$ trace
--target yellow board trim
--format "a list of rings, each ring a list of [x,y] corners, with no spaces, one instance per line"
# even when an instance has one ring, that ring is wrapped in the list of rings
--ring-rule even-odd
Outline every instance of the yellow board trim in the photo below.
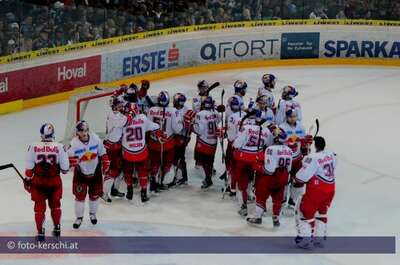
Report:
[[[58,55],[90,48],[117,44],[140,39],[145,39],[182,33],[214,30],[219,30],[237,28],[251,28],[260,27],[283,26],[314,26],[318,25],[357,26],[369,26],[392,27],[400,27],[400,21],[370,20],[351,20],[329,19],[323,20],[319,19],[315,20],[311,19],[295,19],[293,20],[271,20],[249,21],[197,25],[171,28],[153,31],[138,33],[111,38],[74,44],[52,48],[47,48],[35,51],[23,52],[11,55],[0,57],[0,64],[5,64],[13,62],[30,60],[35,58],[54,55]]]
[[[3,114],[20,111],[21,110],[23,110],[23,100],[18,100],[14,101],[1,104],[0,105],[0,115]]]
[[[70,96],[80,93],[87,92],[93,90],[95,85],[104,88],[114,88],[123,83],[129,84],[133,82],[137,83],[143,79],[147,79],[153,81],[187,75],[208,72],[238,69],[265,67],[283,67],[304,66],[315,67],[322,66],[327,67],[340,65],[344,66],[348,65],[355,66],[364,66],[369,67],[373,66],[388,67],[400,67],[400,60],[377,59],[357,58],[342,58],[324,59],[302,59],[280,60],[263,60],[247,61],[228,63],[203,65],[192,67],[171,70],[138,76],[116,81],[87,86],[75,89],[75,90],[26,100],[21,100],[0,104],[0,114],[8,113],[30,108],[63,101],[68,100]]]

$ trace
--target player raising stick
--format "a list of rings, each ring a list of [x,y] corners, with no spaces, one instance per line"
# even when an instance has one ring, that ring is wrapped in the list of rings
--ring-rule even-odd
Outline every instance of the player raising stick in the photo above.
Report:
[[[337,163],[336,160],[336,155],[332,152],[324,149],[326,144],[324,138],[318,136],[314,138],[315,152],[309,155],[304,158],[303,166],[296,175],[295,182],[301,185],[306,185],[306,192],[302,197],[298,207],[296,218],[296,224],[298,233],[296,239],[296,243],[298,247],[303,248],[323,247],[327,236],[328,210],[331,204],[335,194],[335,172]]]
[[[61,228],[60,224],[61,214],[62,182],[59,172],[66,174],[69,169],[68,156],[61,143],[54,142],[54,127],[51,123],[46,123],[40,127],[41,141],[33,143],[29,146],[27,154],[24,187],[31,194],[31,198],[34,203],[35,220],[37,231],[37,240],[42,242],[45,238],[45,230],[44,225],[46,206],[46,199],[48,201],[54,226],[53,232],[53,236],[59,237],[61,233]]]
[[[147,162],[149,155],[146,142],[146,132],[154,132],[157,139],[162,137],[163,132],[160,130],[160,126],[158,124],[151,121],[143,114],[140,114],[139,106],[135,103],[130,103],[127,123],[123,128],[122,140],[123,152],[123,168],[125,180],[127,184],[127,193],[126,197],[129,201],[133,199],[133,174],[135,169],[139,180],[139,184],[141,188],[141,201],[145,202],[149,200],[147,196],[148,175]]]
[[[247,222],[251,224],[262,224],[262,216],[266,209],[266,202],[269,196],[271,196],[273,206],[272,213],[273,227],[279,227],[280,225],[279,218],[281,210],[282,202],[284,196],[285,186],[287,185],[292,162],[292,152],[290,148],[284,145],[284,141],[286,140],[286,133],[277,127],[273,132],[274,136],[274,144],[268,147],[265,152],[264,160],[264,164],[260,163],[257,164],[255,169],[257,173],[255,183],[256,207],[255,217],[247,218]]]
[[[85,200],[88,193],[89,196],[89,216],[90,220],[93,225],[97,224],[97,219],[96,215],[99,203],[98,199],[103,195],[103,174],[107,175],[109,173],[110,161],[106,153],[106,151],[101,140],[95,133],[89,132],[89,127],[87,121],[79,121],[76,125],[76,134],[77,136],[72,139],[68,151],[70,166],[74,168],[73,183],[73,193],[75,196],[75,209],[76,219],[73,225],[73,229],[77,229],[82,225],[85,206]]]

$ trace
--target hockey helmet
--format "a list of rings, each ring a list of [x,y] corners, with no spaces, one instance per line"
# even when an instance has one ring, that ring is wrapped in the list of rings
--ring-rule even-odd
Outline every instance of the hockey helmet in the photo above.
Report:
[[[265,87],[272,88],[274,88],[276,83],[276,77],[272,74],[264,74],[262,77],[262,81]]]
[[[169,104],[170,100],[169,95],[167,91],[161,91],[158,96],[157,101],[158,105],[162,107],[167,107]]]
[[[235,94],[238,93],[242,95],[243,97],[246,93],[247,87],[247,83],[245,81],[241,80],[237,80],[236,82],[235,80],[234,86]]]
[[[173,103],[174,107],[183,107],[186,101],[187,100],[185,95],[181,93],[176,93],[173,98]]]
[[[46,123],[41,126],[40,131],[41,138],[44,140],[51,140],[55,138],[55,133],[54,126],[50,123]]]

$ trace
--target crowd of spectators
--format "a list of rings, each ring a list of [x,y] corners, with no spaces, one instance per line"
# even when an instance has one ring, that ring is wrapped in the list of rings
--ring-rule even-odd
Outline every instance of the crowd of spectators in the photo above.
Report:
[[[0,56],[21,52],[41,49],[94,40],[171,27],[200,24],[255,20],[288,19],[347,19],[400,19],[400,1],[396,0],[196,0],[178,0],[174,1],[168,0],[35,0],[28,1],[16,0],[0,0]]]

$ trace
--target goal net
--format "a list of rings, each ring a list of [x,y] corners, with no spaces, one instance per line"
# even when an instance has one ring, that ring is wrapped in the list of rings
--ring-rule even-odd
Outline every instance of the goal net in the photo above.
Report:
[[[111,111],[110,104],[110,97],[112,94],[114,89],[110,89],[104,90],[98,89],[85,93],[81,93],[73,96],[69,99],[67,115],[67,120],[65,132],[64,137],[64,143],[69,142],[75,135],[75,127],[76,123],[80,120],[84,120],[88,122],[90,131],[97,133],[101,138],[104,138],[106,130],[106,120],[108,115]]]

